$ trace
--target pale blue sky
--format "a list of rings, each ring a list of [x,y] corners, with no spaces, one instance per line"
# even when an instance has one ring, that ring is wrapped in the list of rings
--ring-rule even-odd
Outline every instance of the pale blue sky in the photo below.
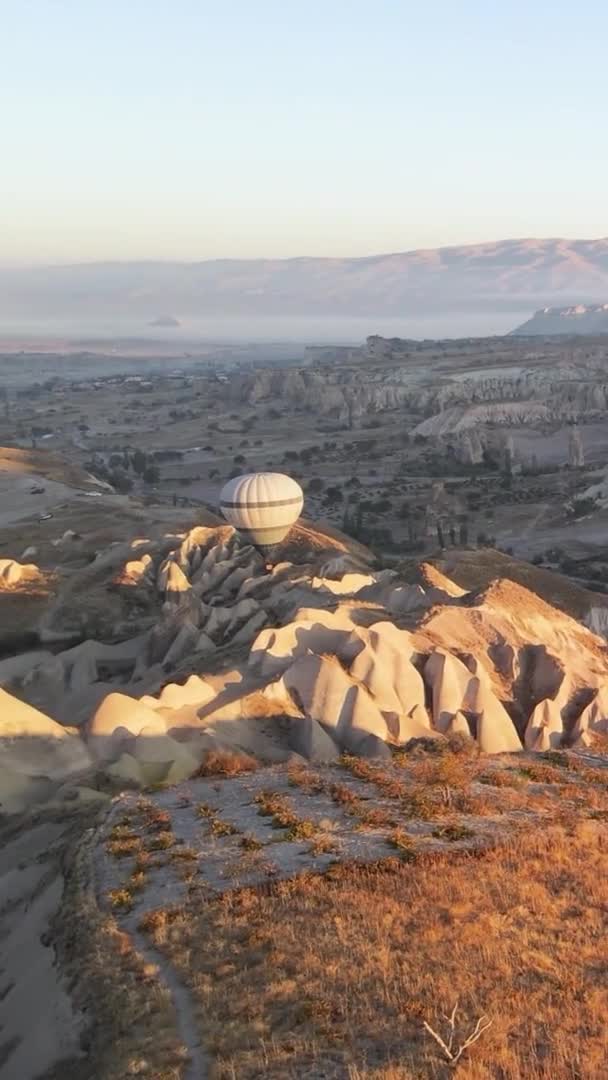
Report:
[[[0,0],[1,64],[0,261],[113,258],[206,258],[226,256],[352,255],[517,236],[598,236],[608,234],[608,152],[606,143],[608,6],[603,0],[574,4],[559,0],[261,0]]]

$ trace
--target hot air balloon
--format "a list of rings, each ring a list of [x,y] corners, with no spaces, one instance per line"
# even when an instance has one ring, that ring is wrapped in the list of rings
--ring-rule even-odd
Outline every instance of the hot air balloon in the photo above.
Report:
[[[261,472],[239,476],[229,481],[223,488],[220,495],[220,508],[224,517],[260,551],[268,564],[272,561],[280,544],[301,513],[303,502],[303,493],[299,484],[287,475],[269,472]]]

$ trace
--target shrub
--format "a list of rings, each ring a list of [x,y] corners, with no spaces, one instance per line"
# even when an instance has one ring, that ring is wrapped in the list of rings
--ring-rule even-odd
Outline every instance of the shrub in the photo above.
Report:
[[[259,766],[259,761],[244,752],[227,750],[212,750],[207,752],[195,775],[197,777],[219,776],[228,777],[233,777],[243,773],[255,771]]]

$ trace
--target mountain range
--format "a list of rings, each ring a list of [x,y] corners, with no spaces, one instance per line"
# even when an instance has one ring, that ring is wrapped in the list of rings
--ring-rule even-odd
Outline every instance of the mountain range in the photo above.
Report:
[[[227,259],[192,262],[158,261],[100,262],[20,268],[0,267],[0,321],[57,318],[79,319],[126,318],[148,323],[162,311],[181,321],[208,315],[248,316],[255,315],[329,315],[404,316],[445,311],[511,311],[605,301],[608,296],[608,238],[589,240],[549,239],[519,239],[353,258]]]

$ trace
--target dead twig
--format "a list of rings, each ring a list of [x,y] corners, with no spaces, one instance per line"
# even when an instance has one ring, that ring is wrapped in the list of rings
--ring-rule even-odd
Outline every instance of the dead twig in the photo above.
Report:
[[[444,1017],[448,1025],[448,1034],[445,1041],[440,1034],[432,1028],[426,1020],[423,1024],[425,1030],[429,1033],[442,1049],[449,1063],[453,1067],[457,1064],[465,1051],[477,1041],[492,1024],[492,1020],[483,1015],[478,1019],[474,1029],[455,1050],[453,1049],[456,1035],[456,1017],[458,1006],[457,1001],[450,1015]]]

